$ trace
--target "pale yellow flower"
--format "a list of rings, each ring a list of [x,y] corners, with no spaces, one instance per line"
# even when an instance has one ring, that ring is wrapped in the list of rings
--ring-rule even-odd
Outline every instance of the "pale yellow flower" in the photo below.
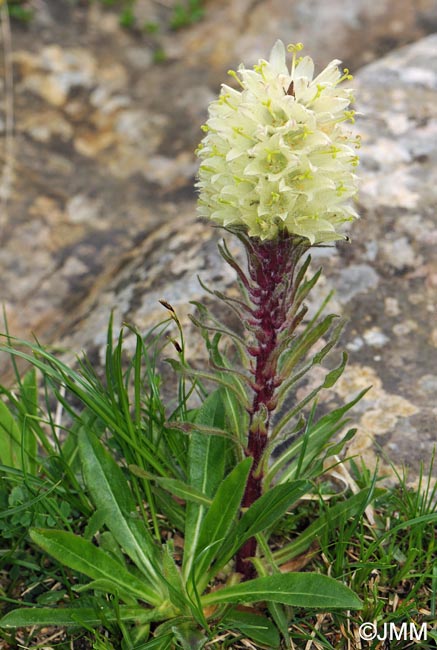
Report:
[[[351,89],[338,85],[350,76],[347,70],[341,72],[338,59],[333,61],[314,79],[314,63],[310,57],[297,58],[296,53],[302,45],[288,46],[293,52],[291,70],[287,66],[285,45],[278,40],[271,52],[269,61],[261,60],[251,71],[240,66],[238,73],[230,72],[239,82],[240,89],[236,90],[224,84],[219,99],[211,103],[207,123],[203,128],[206,133],[197,151],[201,163],[198,176],[199,214],[225,226],[245,226],[249,235],[263,239],[274,239],[281,230],[308,238],[311,244],[326,242],[342,238],[340,224],[358,217],[350,202],[357,190],[357,180],[354,172],[358,161],[356,153],[357,139],[344,128],[344,122],[353,119],[354,112],[349,107],[353,98]]]

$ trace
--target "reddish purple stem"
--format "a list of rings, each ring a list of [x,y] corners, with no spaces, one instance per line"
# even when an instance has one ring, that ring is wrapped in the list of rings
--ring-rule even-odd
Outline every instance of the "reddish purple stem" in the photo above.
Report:
[[[253,462],[243,498],[242,507],[247,508],[255,502],[262,494],[263,471],[260,465],[268,440],[271,413],[277,406],[276,391],[282,381],[278,373],[278,336],[286,327],[289,331],[295,328],[295,322],[291,316],[294,294],[294,274],[299,260],[309,245],[286,234],[274,241],[247,240],[241,236],[247,254],[249,279],[246,287],[251,301],[254,306],[253,315],[248,321],[256,340],[256,344],[248,346],[249,353],[256,359],[253,370],[254,378],[254,392],[250,417],[248,441],[245,455],[253,457]],[[249,559],[256,555],[256,539],[251,537],[241,548],[237,556],[236,570],[243,574],[245,580],[255,577],[255,569]]]

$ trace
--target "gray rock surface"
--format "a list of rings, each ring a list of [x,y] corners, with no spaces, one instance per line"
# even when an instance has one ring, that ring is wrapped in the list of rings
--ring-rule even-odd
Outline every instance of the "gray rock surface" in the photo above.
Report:
[[[162,297],[175,306],[183,320],[189,310],[188,300],[205,297],[196,280],[197,272],[207,283],[234,291],[234,278],[216,253],[217,230],[196,221],[193,182],[196,166],[193,154],[208,104],[226,77],[226,68],[267,54],[274,38],[306,42],[307,50],[321,65],[338,56],[354,68],[399,44],[420,39],[408,47],[393,51],[360,70],[356,76],[359,117],[356,129],[363,135],[360,206],[362,218],[351,230],[352,243],[314,251],[315,264],[323,264],[325,274],[313,297],[313,310],[331,288],[338,290],[331,307],[351,319],[342,343],[351,353],[351,363],[334,396],[340,402],[371,382],[373,389],[356,410],[360,432],[351,448],[370,464],[375,462],[375,441],[395,463],[408,462],[416,474],[420,460],[428,460],[437,437],[437,347],[436,174],[437,36],[421,37],[434,28],[431,2],[384,1],[375,8],[368,3],[340,1],[324,2],[237,1],[208,3],[205,20],[183,32],[159,36],[170,57],[164,65],[153,65],[152,44],[119,29],[116,18],[93,4],[91,8],[60,15],[51,1],[31,29],[34,38],[16,28],[13,33],[16,112],[15,175],[9,197],[3,184],[3,197],[0,260],[3,281],[0,297],[6,306],[11,332],[28,338],[33,330],[41,340],[74,350],[86,349],[97,362],[102,360],[109,311],[116,305],[116,327],[128,320],[143,331],[166,315],[157,302]],[[191,357],[200,364],[203,352],[197,338],[192,340]],[[151,17],[156,3],[138,2],[138,10]]]

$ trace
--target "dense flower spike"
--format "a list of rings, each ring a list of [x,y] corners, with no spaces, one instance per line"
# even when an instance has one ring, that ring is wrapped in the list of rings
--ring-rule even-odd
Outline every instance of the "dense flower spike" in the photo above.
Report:
[[[343,126],[344,121],[353,120],[354,112],[349,109],[353,91],[338,85],[350,76],[347,70],[340,72],[338,59],[333,61],[314,79],[314,63],[310,57],[297,58],[296,53],[302,48],[301,44],[288,47],[293,52],[291,70],[287,67],[285,45],[278,40],[271,52],[269,61],[261,60],[251,71],[240,66],[238,73],[230,72],[240,83],[240,91],[223,84],[219,99],[210,104],[208,121],[203,128],[206,133],[197,151],[201,162],[198,178],[200,215],[211,219],[224,226],[244,226],[249,235],[264,240],[275,239],[281,231],[307,238],[312,245],[343,238],[338,226],[358,216],[349,201],[356,193],[357,185],[354,170],[358,162],[355,147],[357,140]]]

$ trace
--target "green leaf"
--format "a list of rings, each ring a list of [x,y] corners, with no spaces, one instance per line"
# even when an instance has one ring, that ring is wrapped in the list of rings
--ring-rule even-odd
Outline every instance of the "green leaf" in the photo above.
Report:
[[[172,634],[160,635],[160,636],[140,645],[136,645],[133,650],[171,650],[172,645],[174,638],[173,632]]]
[[[321,608],[325,610],[338,609],[362,609],[362,603],[352,590],[341,583],[327,576],[315,573],[304,573],[286,573],[263,577],[221,589],[203,596],[202,603],[206,606],[223,603],[247,603],[265,601],[277,602],[297,607],[314,608]]]
[[[174,371],[179,374],[184,375],[197,380],[204,380],[213,382],[222,388],[233,393],[236,397],[236,398],[244,408],[249,408],[250,405],[246,393],[239,388],[239,383],[237,382],[229,381],[223,377],[223,373],[210,373],[203,371],[198,371],[188,367],[177,360],[169,358],[165,359],[165,361],[170,364]]]
[[[199,630],[190,623],[181,623],[172,627],[172,630],[176,639],[179,643],[181,648],[184,650],[202,650],[207,642],[208,640],[203,631]]]
[[[329,526],[332,529],[336,529],[341,521],[347,518],[354,517],[363,512],[369,502],[370,496],[381,494],[384,490],[374,490],[371,488],[366,488],[345,501],[340,502],[331,507],[307,527],[303,532],[299,534],[298,538],[272,554],[272,556],[276,564],[280,565],[296,557],[307,550],[311,545],[322,533],[325,528]]]
[[[288,509],[292,505],[304,495],[310,487],[310,483],[303,480],[299,480],[275,486],[259,498],[244,514],[239,523],[236,533],[236,537],[241,535],[243,542],[239,538],[239,543],[242,543],[251,537],[275,524],[278,520]]]
[[[156,606],[160,605],[162,601],[160,596],[144,582],[121,566],[119,562],[91,543],[69,532],[56,530],[31,529],[30,533],[31,539],[50,555],[63,564],[95,580],[101,579],[111,581],[115,589],[118,585],[121,592],[128,592],[133,596]]]
[[[254,502],[243,515],[239,521],[231,539],[229,538],[221,555],[220,562],[222,567],[247,540],[275,524],[284,514],[291,505],[292,505],[308,491],[310,484],[306,481],[301,480],[275,486]]]
[[[246,511],[241,518],[231,536],[228,537],[220,551],[220,557],[214,567],[216,571],[224,566],[247,540],[273,526],[293,504],[301,498],[309,489],[311,483],[303,481],[293,481],[280,485],[276,485],[258,499]]]
[[[35,368],[33,368],[27,372],[24,377],[21,386],[21,396],[23,401],[26,405],[26,411],[31,415],[36,416],[38,411],[38,388]]]
[[[309,362],[302,366],[299,371],[293,374],[283,382],[277,393],[278,404],[276,408],[280,409],[289,393],[291,388],[297,384],[315,365],[321,364],[324,359],[336,345],[347,321],[344,319],[340,319],[336,326],[332,330],[326,343],[317,353],[313,355]]]
[[[223,437],[198,433],[192,433],[190,437],[189,452],[189,485],[209,497],[212,497],[222,480],[224,473],[227,442]],[[206,513],[206,507],[200,504],[188,502],[186,512],[184,557],[183,564],[183,572],[185,579],[190,575],[195,557],[202,522]],[[196,415],[196,421],[203,425],[224,428],[224,413],[221,390],[217,389],[206,398]]]
[[[212,500],[196,489],[180,480],[164,477],[157,476],[135,465],[129,465],[129,470],[135,475],[141,478],[145,478],[156,483],[169,493],[186,501],[191,501],[210,507]]]
[[[195,568],[196,581],[205,578],[205,574],[210,564],[219,554],[221,546],[220,542],[225,540],[232,526],[237,519],[247,480],[252,462],[252,458],[246,458],[233,469],[220,485],[212,503],[202,523],[197,546]]]
[[[96,505],[104,517],[105,523],[114,536],[116,540],[159,593],[164,597],[165,592],[160,575],[157,569],[156,549],[150,534],[136,513],[137,508],[128,484],[121,469],[96,437],[83,429],[78,433],[79,447],[85,481]]]
[[[126,423],[125,418],[121,418],[118,410],[102,391],[102,387],[94,384],[90,373],[82,375],[70,368],[39,345],[8,336],[7,340],[12,342],[14,346],[22,345],[31,350],[33,354],[29,354],[9,345],[0,345],[0,351],[23,359],[42,372],[46,380],[52,380],[58,384],[64,385],[96,416],[112,431],[123,440],[129,443],[137,454],[144,458],[159,474],[166,475],[167,472],[151,443],[144,439],[141,445],[132,440],[130,433],[126,431]]]
[[[6,614],[0,621],[0,627],[9,629],[36,626],[98,626],[104,622],[133,621],[140,623],[165,620],[171,612],[163,609],[146,609],[142,607],[128,607],[122,605],[116,609],[115,608],[107,609],[84,607],[38,608],[33,607],[16,609]]]
[[[305,466],[311,457],[320,456],[322,450],[326,443],[348,422],[343,417],[366,393],[370,389],[364,389],[351,401],[319,419],[309,430],[306,442],[306,451]],[[297,465],[297,458],[304,443],[302,437],[291,443],[285,451],[278,458],[274,460],[267,472],[265,479],[265,485],[269,486],[277,473],[285,466],[285,470],[279,480],[285,482],[291,480],[294,476]]]
[[[177,530],[182,532],[185,528],[185,509],[173,499],[174,498],[167,493],[163,492],[154,494],[156,500],[157,510],[162,513]]]
[[[221,622],[228,629],[237,630],[250,639],[257,643],[267,647],[271,650],[274,650],[280,646],[280,637],[277,628],[271,620],[264,616],[254,613],[233,609],[225,615]]]
[[[99,543],[99,547],[107,553],[116,560],[118,560],[123,567],[125,564],[125,557],[119,545],[110,531],[106,530],[100,533],[98,539]],[[93,537],[89,538],[91,542]]]
[[[189,615],[191,602],[188,598],[182,579],[181,572],[174,559],[174,555],[173,540],[169,539],[167,542],[163,550],[163,569],[165,580],[167,581],[169,593],[169,598],[173,605],[183,613]]]
[[[21,441],[21,431],[13,415],[4,402],[0,398],[0,462],[5,465],[19,469],[22,468]]]
[[[300,270],[295,282],[295,286],[299,287],[296,293],[294,301],[294,310],[297,311],[297,309],[302,303],[305,299],[309,293],[318,281],[320,277],[322,272],[322,268],[319,268],[313,276],[309,280],[305,280],[302,284],[300,284],[309,266],[311,260],[311,256],[308,256],[305,261]]]
[[[329,372],[326,376],[324,380],[323,387],[324,389],[330,388],[335,385],[335,384],[339,378],[343,373],[348,360],[348,354],[345,352],[343,352],[342,357],[342,361],[338,367]]]
[[[287,607],[279,603],[273,602],[268,603],[268,610],[281,635],[284,643],[284,650],[294,650],[290,637],[289,624],[289,617],[287,614]]]
[[[330,314],[323,319],[322,321],[312,328],[308,328],[302,335],[297,338],[295,342],[287,352],[282,356],[280,370],[281,374],[285,377],[287,377],[291,374],[292,370],[307,353],[311,348],[329,329],[333,323],[334,319],[339,318],[338,315]]]
[[[223,403],[225,410],[226,421],[231,432],[235,432],[237,438],[244,446],[246,438],[248,425],[248,413],[244,403],[237,395],[238,394],[226,387],[222,387],[223,395]],[[219,366],[225,367],[227,371],[226,375],[221,373],[223,378],[227,377],[236,387],[238,392],[244,395],[246,391],[244,386],[240,378],[240,373],[236,373],[232,363],[229,362],[225,355],[220,352],[219,345],[221,336],[218,332],[211,341],[207,340],[207,346],[211,360],[215,367]],[[218,292],[214,292],[218,297],[226,302],[227,298]]]
[[[28,423],[27,416],[28,415],[36,418],[38,410],[38,389],[35,368],[32,368],[24,377],[21,386],[21,398],[26,410],[26,416],[22,416],[23,422],[23,442],[25,453],[25,462],[27,469],[31,474],[35,475],[37,465],[35,460],[37,455],[37,439]]]
[[[87,584],[74,586],[73,590],[78,593],[82,593],[88,591],[92,591],[101,592],[106,595],[111,594],[115,595],[123,600],[126,605],[135,606],[137,603],[137,598],[133,597],[127,590],[123,590],[119,585],[115,586],[112,580],[100,579],[96,580],[93,580]]]

